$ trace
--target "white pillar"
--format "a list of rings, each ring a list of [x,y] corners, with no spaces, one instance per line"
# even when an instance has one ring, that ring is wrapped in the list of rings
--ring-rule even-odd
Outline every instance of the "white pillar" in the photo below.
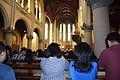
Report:
[[[92,33],[91,35],[92,30],[87,31],[86,29],[85,34],[85,42],[87,42],[91,47],[92,43],[91,40],[92,42]]]
[[[41,13],[42,13],[41,9],[41,5],[39,4],[38,8],[39,6],[39,20],[41,23]]]
[[[81,27],[79,26],[82,26],[83,22],[83,13],[82,15],[83,11],[83,1],[81,0],[79,0],[79,4],[78,15],[78,26],[80,29],[80,34],[81,32]]]
[[[53,23],[50,23],[50,27],[49,36],[49,44],[52,43],[53,37],[52,38],[53,32],[52,33],[53,27]]]
[[[23,8],[24,6],[24,0],[22,0],[21,5]]]
[[[38,5],[37,0],[36,1],[36,6],[35,4],[36,12],[36,20],[38,17]]]
[[[94,50],[97,57],[99,57],[101,53],[105,48],[105,39],[107,35],[108,34],[110,29],[108,28],[110,28],[109,23],[109,22],[108,7],[110,3],[111,0],[98,0],[100,1],[96,0],[95,1],[92,5],[93,9],[93,22],[94,36]]]
[[[29,0],[30,2],[30,11],[33,16],[35,15],[34,13],[35,3],[34,5],[35,1],[33,0]]]
[[[57,31],[56,26],[56,19],[54,22],[54,42],[58,41],[56,40],[57,38],[57,34],[56,29]]]
[[[57,26],[56,29],[56,42],[59,43],[60,43],[59,36],[60,38],[59,34],[60,36],[60,32],[58,27],[60,26]]]
[[[15,29],[14,22],[15,17],[16,13],[16,4],[15,0],[13,0],[12,3],[11,16],[10,20],[11,24],[10,23],[11,29]]]
[[[81,35],[81,27],[83,24],[82,13],[82,9],[81,7],[78,11],[78,24],[77,25],[79,26],[77,26],[79,30],[78,30],[80,33]],[[75,28],[75,30],[76,30],[76,29]]]
[[[28,11],[30,14],[30,0],[28,0]]]
[[[92,43],[92,31],[93,29],[91,21],[91,17],[90,6],[86,5],[86,23],[89,29],[85,30],[84,29],[85,35],[85,42],[87,42],[91,47]]]
[[[33,35],[28,35],[27,37],[28,41],[27,48],[31,49],[32,47],[32,43]]]
[[[5,34],[5,44],[11,46],[12,48],[12,30],[9,26],[8,29],[6,29],[4,30]]]

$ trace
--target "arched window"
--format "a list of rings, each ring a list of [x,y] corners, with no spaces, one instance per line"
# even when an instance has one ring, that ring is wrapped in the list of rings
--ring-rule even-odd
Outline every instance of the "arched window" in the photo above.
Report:
[[[60,24],[60,40],[62,40],[62,24]]]
[[[66,26],[67,25],[63,24],[63,41],[66,41]]]
[[[68,24],[68,41],[72,40],[71,39],[71,26],[72,25]]]

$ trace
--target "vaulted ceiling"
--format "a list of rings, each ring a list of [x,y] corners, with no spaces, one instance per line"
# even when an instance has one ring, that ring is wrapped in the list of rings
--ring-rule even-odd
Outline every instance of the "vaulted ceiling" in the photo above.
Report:
[[[77,11],[79,7],[79,0],[44,0],[45,9],[46,15],[50,17],[52,23],[53,22],[54,22],[55,19],[58,23],[58,24],[63,22],[66,23],[70,23],[68,22],[73,23],[75,23],[77,20]]]
[[[45,6],[44,10],[47,15],[51,20],[51,22],[54,22],[55,19],[57,22],[57,24],[62,23],[76,23],[78,19],[78,16],[77,11],[79,8],[79,0],[44,0],[44,6]],[[110,5],[109,10],[110,22],[110,26],[111,26],[117,29],[115,30],[117,30],[119,26],[120,28],[120,0],[114,0],[112,4]],[[0,26],[4,26],[3,19],[1,12],[0,13],[0,17],[1,15],[0,22]]]
[[[79,8],[79,0],[44,0],[44,2],[45,10],[47,17],[48,15],[51,20],[51,22],[54,22],[55,18],[57,20],[58,24],[63,22],[66,23],[70,22],[71,23],[76,23],[78,19],[77,20],[78,14],[77,16],[77,11]],[[114,0],[112,4],[111,4],[109,8],[110,24],[112,27],[120,26],[120,0]]]

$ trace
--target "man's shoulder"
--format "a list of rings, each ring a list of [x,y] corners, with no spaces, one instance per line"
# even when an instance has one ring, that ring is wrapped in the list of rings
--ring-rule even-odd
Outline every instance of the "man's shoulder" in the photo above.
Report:
[[[0,71],[3,70],[1,71],[6,71],[7,72],[12,70],[13,69],[9,66],[5,64],[0,64]]]
[[[110,47],[103,51],[106,53],[106,52],[110,52],[118,50],[120,50],[120,45],[114,45]]]
[[[5,64],[2,64],[1,62],[0,67],[0,80],[16,80],[15,76],[14,71],[11,67]]]

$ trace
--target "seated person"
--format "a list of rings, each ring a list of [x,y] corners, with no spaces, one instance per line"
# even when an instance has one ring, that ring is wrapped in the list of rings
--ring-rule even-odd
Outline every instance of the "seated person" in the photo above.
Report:
[[[69,70],[71,79],[74,80],[96,80],[97,74],[97,64],[93,58],[94,57],[92,57],[94,53],[93,52],[91,48],[87,43],[83,42],[82,42],[78,44],[75,48],[74,52],[75,56],[74,60],[70,61],[70,65]]]
[[[5,47],[6,51],[6,58],[3,63],[5,64],[9,64],[8,65],[12,63],[11,56],[12,58],[12,48],[10,46],[6,45]]]
[[[51,43],[48,47],[44,52],[45,58],[38,58],[41,59],[40,66],[42,71],[41,78],[40,80],[66,80],[65,69],[67,69],[69,66],[69,62],[62,56],[60,48],[58,44],[56,43]]]
[[[6,56],[6,51],[5,46],[1,41],[0,43],[0,80],[16,80],[15,74],[13,70],[10,66],[7,65],[2,63],[6,58],[7,54]]]
[[[26,54],[27,49],[24,47],[20,49],[22,50],[18,53],[16,55],[15,53],[12,57],[12,60],[25,60]]]

